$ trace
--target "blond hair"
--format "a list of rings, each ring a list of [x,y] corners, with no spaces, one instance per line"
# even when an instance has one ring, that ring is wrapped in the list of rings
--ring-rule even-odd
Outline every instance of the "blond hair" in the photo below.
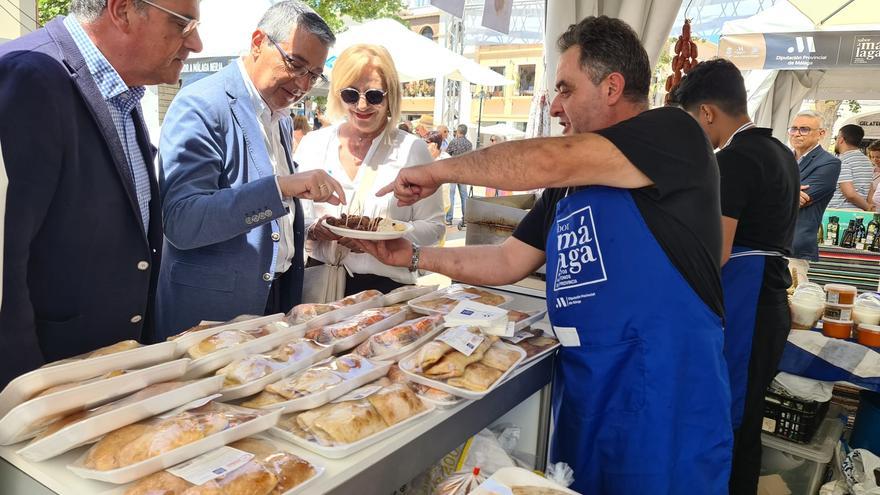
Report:
[[[338,56],[331,73],[331,87],[328,95],[327,114],[332,120],[342,120],[347,113],[346,107],[340,96],[340,91],[350,86],[368,70],[376,70],[383,82],[388,105],[389,121],[396,122],[400,119],[401,103],[401,92],[398,74],[390,54],[384,47],[378,45],[364,44],[357,44],[346,49]]]

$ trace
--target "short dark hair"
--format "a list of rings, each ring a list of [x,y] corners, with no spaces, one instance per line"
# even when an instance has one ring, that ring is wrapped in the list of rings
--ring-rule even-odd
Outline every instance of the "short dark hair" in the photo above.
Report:
[[[725,113],[732,116],[747,115],[747,94],[743,78],[739,69],[731,61],[721,58],[711,60],[698,63],[682,79],[680,84],[673,94],[673,100],[688,111],[692,111],[700,105],[707,103],[718,106]]]
[[[856,147],[860,146],[865,134],[864,129],[860,126],[853,124],[848,124],[840,128],[838,132],[839,134],[847,145]]]
[[[462,136],[466,135],[468,130],[467,126],[464,124],[459,124],[456,129],[458,134]]]
[[[424,139],[428,143],[433,143],[437,145],[439,150],[442,145],[443,139],[439,131],[430,131]]]
[[[630,26],[621,20],[604,16],[590,16],[576,24],[570,25],[567,31],[560,36],[557,42],[558,49],[563,52],[574,46],[580,47],[580,66],[589,75],[592,82],[597,85],[613,72],[621,73],[625,81],[624,96],[632,102],[647,102],[651,78],[651,71],[648,56],[637,35]]]

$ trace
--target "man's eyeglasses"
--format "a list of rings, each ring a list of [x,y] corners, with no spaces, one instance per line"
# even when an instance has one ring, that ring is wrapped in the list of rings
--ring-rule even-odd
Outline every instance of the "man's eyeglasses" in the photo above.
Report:
[[[200,23],[200,21],[175,12],[153,2],[149,0],[141,0],[141,1],[174,17],[186,23],[185,25],[182,25],[182,30],[181,35],[185,38],[192,34],[196,30]]]
[[[327,78],[322,74],[311,71],[303,64],[298,62],[294,57],[290,55],[274,40],[270,36],[266,36],[279,52],[284,60],[287,71],[295,78],[301,78],[307,75],[310,85],[314,85],[319,81],[323,84],[328,82]]]
[[[797,127],[793,126],[788,128],[788,134],[793,136],[796,135],[807,135],[811,133],[814,129],[810,127],[804,126]]]
[[[377,105],[381,104],[385,97],[387,92],[379,89],[369,89],[362,93],[356,89],[351,87],[340,90],[340,96],[343,102],[354,105],[358,103],[361,97],[363,96],[369,105]]]

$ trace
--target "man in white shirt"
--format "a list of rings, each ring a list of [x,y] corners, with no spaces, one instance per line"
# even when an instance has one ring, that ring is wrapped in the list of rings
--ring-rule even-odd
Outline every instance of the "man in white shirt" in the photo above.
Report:
[[[328,52],[336,37],[317,14],[299,1],[282,1],[269,8],[252,35],[249,53],[223,70],[182,89],[167,112],[160,142],[162,206],[166,239],[164,250],[167,261],[160,273],[158,296],[158,336],[162,339],[204,320],[227,320],[241,314],[269,314],[286,311],[300,302],[302,291],[304,226],[300,198],[340,205],[346,197],[339,183],[322,170],[299,173],[292,157],[290,106],[302,98],[323,76],[322,71]]]
[[[842,127],[838,132],[835,139],[835,152],[841,160],[841,171],[838,180],[838,187],[828,207],[833,208],[856,208],[867,211],[872,211],[873,207],[868,196],[873,177],[873,166],[868,158],[859,147],[864,136],[864,129],[857,125],[849,124]]]

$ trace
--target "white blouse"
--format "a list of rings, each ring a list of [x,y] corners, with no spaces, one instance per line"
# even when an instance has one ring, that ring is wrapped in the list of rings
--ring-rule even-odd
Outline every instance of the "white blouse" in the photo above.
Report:
[[[392,127],[374,140],[354,179],[350,179],[339,159],[340,142],[338,133],[341,123],[307,133],[295,150],[294,159],[299,166],[298,172],[317,169],[323,169],[343,186],[348,205],[334,206],[327,203],[302,202],[306,225],[310,225],[317,219],[325,215],[337,216],[342,212],[372,216],[382,216],[412,223],[415,227],[405,238],[422,246],[437,244],[445,232],[443,202],[441,190],[410,207],[399,207],[392,193],[382,198],[374,195],[379,189],[395,180],[400,169],[405,167],[431,163],[432,159],[425,142],[413,135]],[[352,274],[373,274],[390,278],[398,282],[408,284],[414,283],[417,275],[402,267],[394,267],[383,264],[367,253],[349,253],[342,262]],[[335,242],[306,240],[306,253],[311,257],[326,263],[332,258]],[[366,167],[373,167],[375,171],[373,182],[366,193],[355,197],[366,177],[370,176]]]

